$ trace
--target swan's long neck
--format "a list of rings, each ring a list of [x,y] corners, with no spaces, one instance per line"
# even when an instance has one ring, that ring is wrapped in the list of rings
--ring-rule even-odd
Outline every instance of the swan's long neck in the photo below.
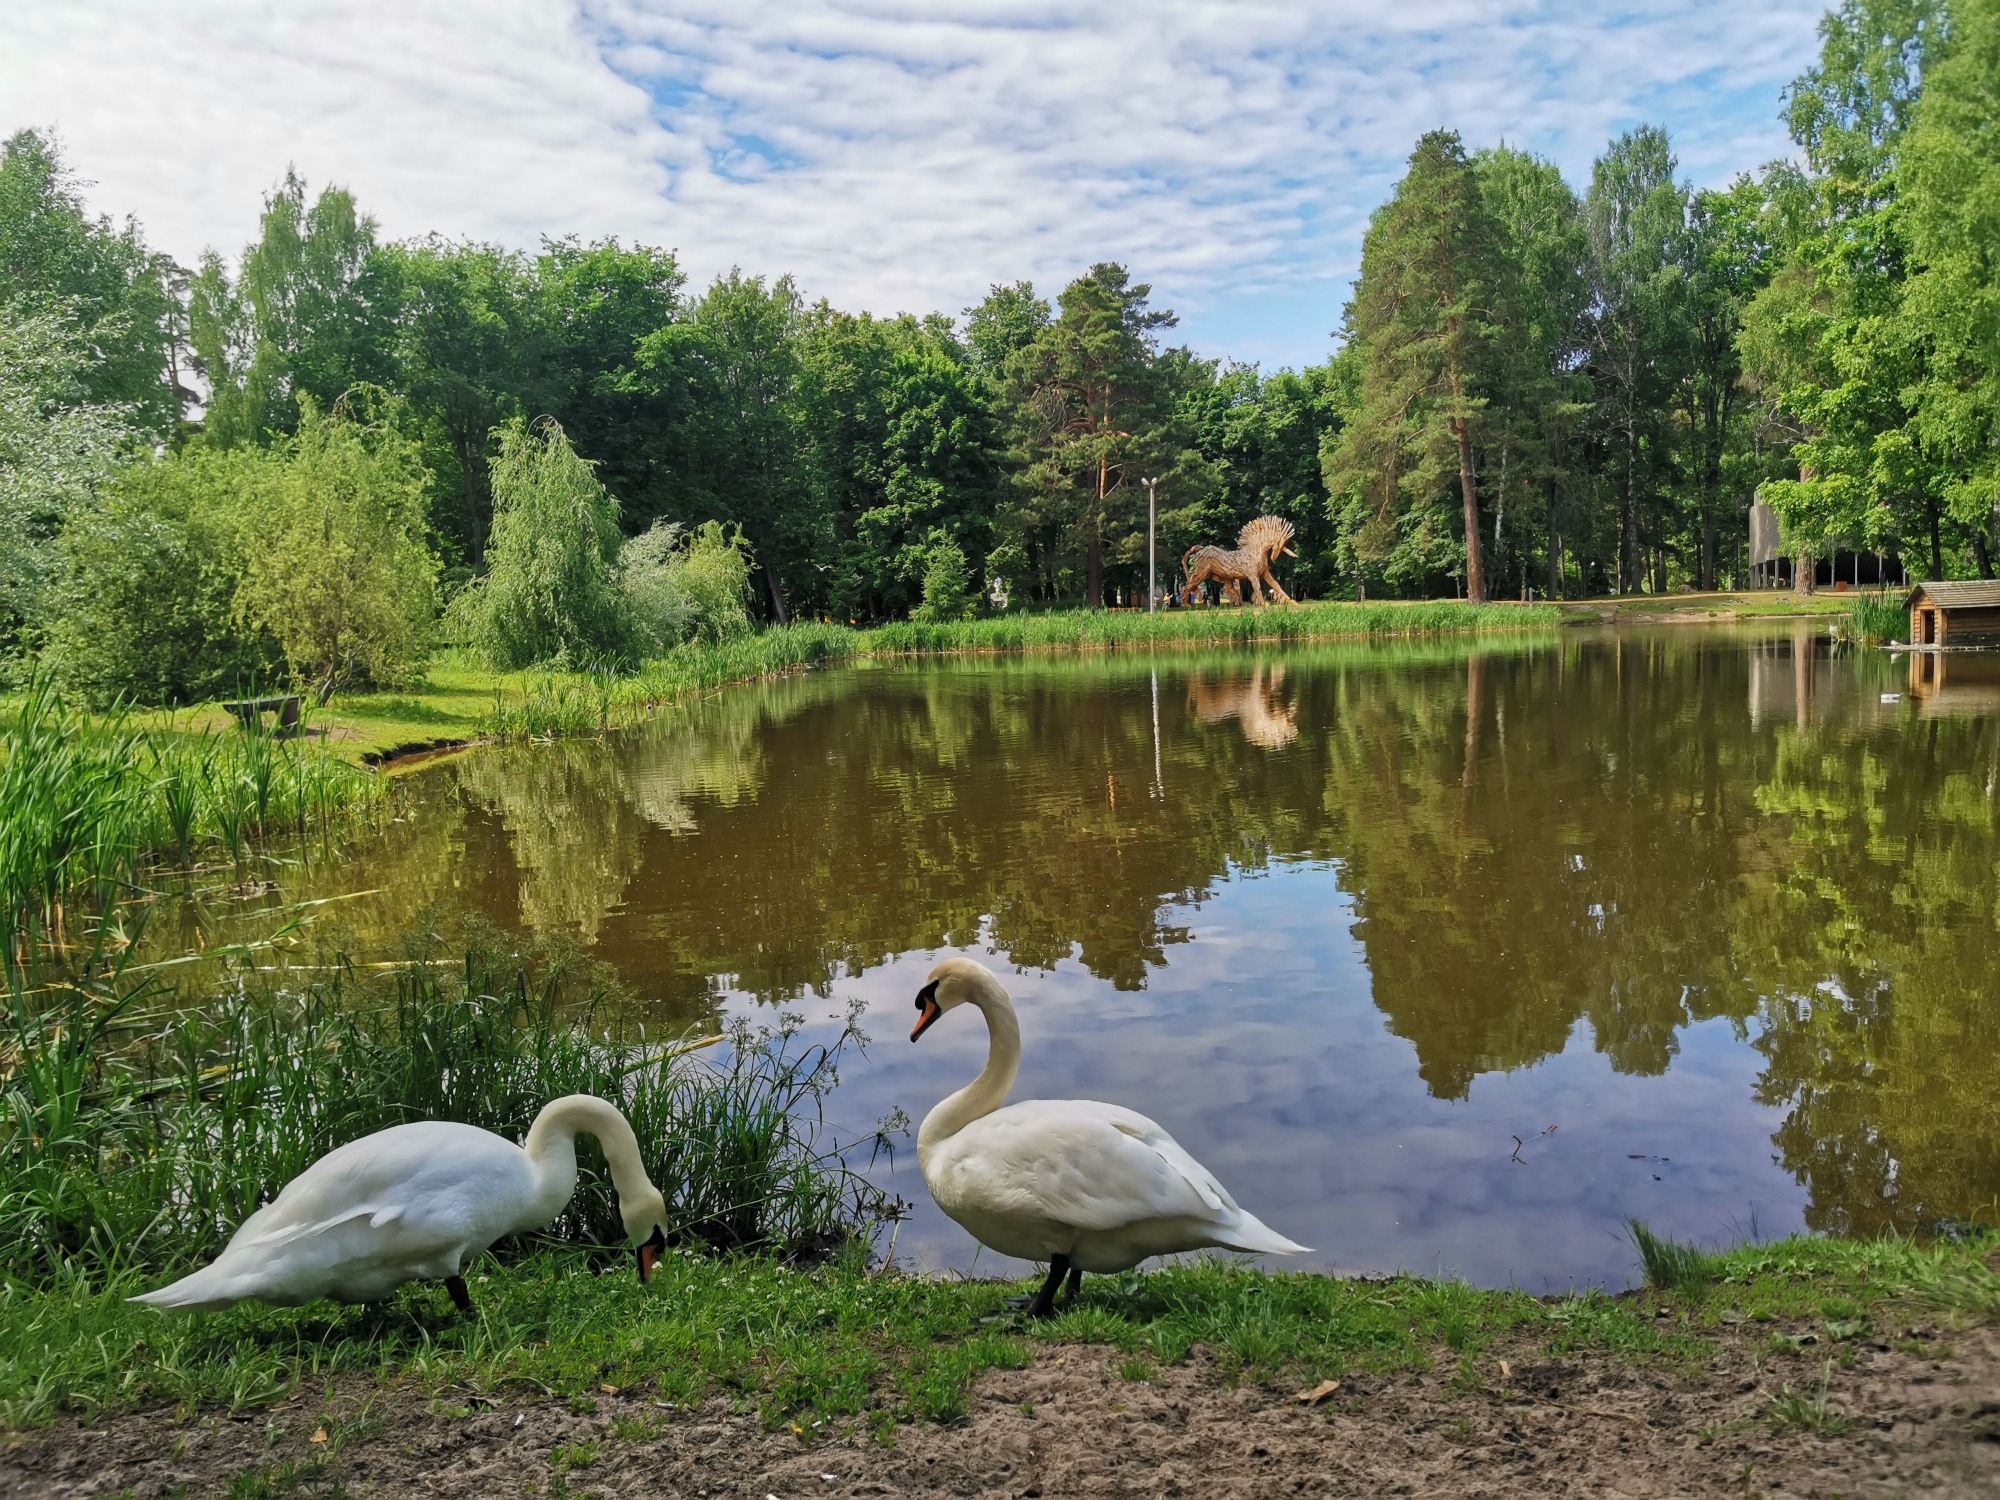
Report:
[[[596,1137],[609,1165],[613,1185],[621,1201],[629,1201],[654,1189],[643,1166],[635,1134],[623,1114],[609,1103],[592,1095],[578,1094],[558,1098],[543,1108],[533,1122],[523,1149],[538,1179],[543,1201],[553,1200],[553,1213],[573,1194],[578,1173],[574,1138],[580,1133]]]
[[[926,1152],[972,1122],[1002,1107],[1018,1073],[1020,1057],[1020,1034],[1016,1013],[1007,994],[991,979],[981,983],[969,999],[985,1017],[989,1031],[989,1054],[983,1070],[970,1084],[940,1102],[926,1116],[919,1130],[918,1147],[920,1161]]]

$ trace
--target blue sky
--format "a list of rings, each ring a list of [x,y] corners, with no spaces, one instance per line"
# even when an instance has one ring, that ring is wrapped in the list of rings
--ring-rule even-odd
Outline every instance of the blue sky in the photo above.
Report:
[[[1123,260],[1183,317],[1179,335],[1203,351],[1277,366],[1322,358],[1358,261],[1360,232],[1422,130],[1452,125],[1474,146],[1505,140],[1553,158],[1580,187],[1607,139],[1641,122],[1668,126],[1689,179],[1716,185],[1789,149],[1777,119],[1783,85],[1811,60],[1819,4],[1420,0],[1394,5],[965,0],[953,5],[812,0],[306,0],[252,7],[235,0],[73,0],[17,9],[0,60],[0,130],[55,125],[100,211],[138,214],[155,244],[189,261],[206,245],[234,254],[254,231],[260,197],[287,167],[352,188],[390,237],[431,233],[532,247],[543,234],[613,235],[676,247],[696,284],[727,268],[794,275],[806,295],[877,312],[960,310],[994,282],[1030,278],[1047,295],[1096,259]]]

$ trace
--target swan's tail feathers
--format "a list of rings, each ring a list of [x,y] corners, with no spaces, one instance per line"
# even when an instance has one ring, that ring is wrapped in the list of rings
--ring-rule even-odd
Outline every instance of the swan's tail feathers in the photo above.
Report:
[[[246,1294],[237,1284],[239,1278],[222,1271],[218,1265],[210,1265],[164,1287],[131,1297],[130,1301],[166,1308],[194,1311],[212,1311],[227,1308],[242,1300]]]
[[[1229,1230],[1228,1248],[1255,1253],[1290,1255],[1312,1253],[1310,1248],[1297,1243],[1276,1232],[1253,1215],[1243,1212],[1239,1222]]]

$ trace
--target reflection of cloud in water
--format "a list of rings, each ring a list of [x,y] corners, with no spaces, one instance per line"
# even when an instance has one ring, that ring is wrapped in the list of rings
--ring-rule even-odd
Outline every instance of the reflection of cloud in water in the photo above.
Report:
[[[1212,682],[1204,673],[1189,677],[1188,704],[1203,725],[1215,725],[1235,718],[1247,742],[1270,751],[1287,746],[1297,738],[1296,708],[1279,696],[1285,678],[1284,666],[1259,663],[1247,677],[1232,673]]]

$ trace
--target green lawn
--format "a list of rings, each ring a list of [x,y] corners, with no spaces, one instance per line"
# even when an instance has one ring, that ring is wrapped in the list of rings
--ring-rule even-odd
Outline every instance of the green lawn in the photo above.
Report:
[[[1023,1366],[1052,1341],[1113,1345],[1130,1380],[1208,1349],[1228,1380],[1305,1384],[1355,1371],[1451,1371],[1476,1387],[1483,1355],[1499,1346],[1538,1345],[1552,1355],[1593,1350],[1698,1375],[1719,1328],[1770,1323],[1770,1358],[1782,1368],[1812,1342],[1814,1357],[1844,1358],[1852,1340],[1907,1322],[1892,1306],[1920,1305],[1952,1322],[2000,1316],[2000,1280],[1983,1260],[2000,1238],[1960,1246],[1799,1238],[1705,1257],[1698,1287],[1546,1298],[1415,1277],[1366,1280],[1248,1270],[1210,1261],[1171,1266],[1150,1274],[1089,1278],[1076,1307],[1042,1323],[1024,1323],[1002,1300],[1022,1286],[872,1273],[860,1260],[803,1270],[760,1259],[670,1254],[643,1288],[620,1250],[606,1275],[593,1274],[587,1252],[548,1250],[509,1265],[487,1259],[469,1277],[476,1311],[461,1320],[437,1286],[412,1286],[381,1307],[240,1308],[216,1315],[166,1314],[122,1300],[141,1283],[8,1286],[0,1296],[0,1426],[25,1429],[70,1412],[92,1415],[138,1406],[254,1408],[353,1377],[420,1390],[450,1405],[510,1391],[588,1404],[606,1387],[684,1405],[714,1394],[802,1433],[963,1416],[968,1379],[987,1368]]]

